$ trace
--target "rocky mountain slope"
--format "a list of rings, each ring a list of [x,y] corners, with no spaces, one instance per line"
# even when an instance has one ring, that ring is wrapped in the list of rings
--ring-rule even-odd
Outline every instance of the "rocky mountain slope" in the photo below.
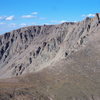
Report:
[[[1,99],[4,100],[13,100],[14,98],[17,100],[29,100],[83,100],[100,100],[100,45],[100,15],[98,12],[93,19],[88,17],[82,21],[76,23],[72,22],[68,22],[57,25],[32,26],[26,27],[6,33],[5,34],[0,36],[0,68],[1,88],[2,86],[1,91],[5,91],[0,93],[2,94],[0,95],[4,94],[4,96],[0,96],[1,98],[5,98],[8,97],[8,99]],[[9,91],[8,86],[10,89],[10,91],[15,91],[9,94],[7,91]],[[8,84],[12,84],[13,85],[8,85]],[[9,78],[11,79],[6,79]]]

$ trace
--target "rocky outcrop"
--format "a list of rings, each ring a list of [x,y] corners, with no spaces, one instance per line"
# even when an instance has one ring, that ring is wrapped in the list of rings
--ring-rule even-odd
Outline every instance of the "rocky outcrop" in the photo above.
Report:
[[[12,76],[14,75],[15,76],[23,74],[28,72],[35,72],[45,67],[40,65],[48,65],[48,62],[54,61],[52,60],[56,58],[58,59],[65,57],[67,57],[70,53],[75,51],[77,50],[84,45],[85,45],[88,40],[87,39],[91,33],[97,29],[97,27],[100,23],[100,14],[97,13],[95,17],[94,18],[90,18],[88,17],[84,20],[82,22],[72,23],[74,22],[69,22],[63,23],[59,25],[52,25],[36,26],[32,26],[26,27],[12,31],[13,32],[8,32],[3,35],[0,36],[0,67],[1,73],[0,75],[1,77],[5,77],[2,72],[5,71],[6,71],[7,76],[11,77]],[[58,58],[57,58],[57,54],[58,56],[60,51],[61,52],[60,56],[62,57]]]

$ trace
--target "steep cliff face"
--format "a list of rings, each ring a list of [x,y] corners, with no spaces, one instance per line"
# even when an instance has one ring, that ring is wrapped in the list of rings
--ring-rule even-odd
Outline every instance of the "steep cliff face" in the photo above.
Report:
[[[95,14],[97,15],[93,18],[87,18],[81,22],[75,23],[71,22],[67,23],[68,22],[58,25],[53,25],[35,26],[31,26],[23,28],[6,33],[5,34],[0,36],[0,76],[1,78],[6,77],[11,77],[21,75],[26,73],[35,72],[40,70],[54,62],[70,55],[71,53],[76,51],[86,44],[89,40],[90,39],[87,39],[90,35],[91,37],[94,31],[95,33],[99,31],[100,17],[100,15],[99,14]]]

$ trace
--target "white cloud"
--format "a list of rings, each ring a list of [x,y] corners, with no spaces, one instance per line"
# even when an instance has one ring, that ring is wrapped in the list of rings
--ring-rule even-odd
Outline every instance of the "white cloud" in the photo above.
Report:
[[[1,22],[0,21],[0,25],[3,25],[7,23]]]
[[[36,23],[32,22],[34,23],[29,24],[32,25],[36,25]]]
[[[86,15],[82,15],[82,17],[86,17]]]
[[[23,27],[28,25],[25,23],[21,23],[20,26]]]
[[[67,21],[65,20],[63,20],[58,23],[63,23]]]
[[[18,25],[16,23],[12,23],[8,26],[12,27],[16,27]]]
[[[76,20],[72,21],[76,23],[77,21]]]
[[[59,23],[59,21],[55,20],[53,20],[49,22],[53,23]]]
[[[39,13],[37,12],[32,12],[33,15],[37,15]]]
[[[54,24],[58,24],[63,23],[68,21],[64,20],[58,21],[56,20],[51,20],[53,21],[49,21]]]
[[[96,15],[94,14],[89,14],[85,15],[82,15],[82,17],[94,17]]]
[[[23,15],[22,18],[36,18],[36,16],[28,15]]]
[[[14,16],[0,16],[0,20],[3,20],[10,21],[14,19]]]
[[[6,21],[10,21],[14,19],[14,16],[9,16],[5,18]]]
[[[51,23],[42,23],[45,25],[51,25]]]
[[[7,16],[0,16],[0,20],[4,20],[6,17]]]
[[[90,17],[94,17],[96,15],[94,14],[89,14],[86,16]]]
[[[2,16],[0,16],[0,21],[2,18]]]

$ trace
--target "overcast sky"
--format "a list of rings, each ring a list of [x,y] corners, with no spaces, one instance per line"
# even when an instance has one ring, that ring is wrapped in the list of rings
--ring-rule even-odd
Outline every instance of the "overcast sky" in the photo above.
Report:
[[[100,12],[100,0],[0,0],[0,34],[22,27],[31,25],[35,25],[52,24],[58,24],[67,21],[79,21],[85,18],[86,16],[93,17],[95,13]]]

